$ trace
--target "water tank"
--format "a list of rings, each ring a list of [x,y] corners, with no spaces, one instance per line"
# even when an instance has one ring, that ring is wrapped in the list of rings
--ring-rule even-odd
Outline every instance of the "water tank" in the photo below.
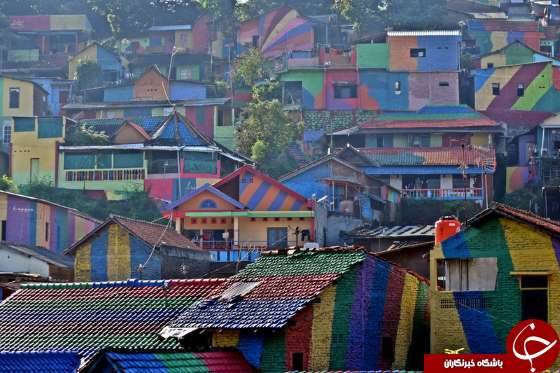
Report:
[[[459,232],[461,227],[461,224],[459,220],[453,216],[446,216],[440,218],[435,224],[435,243],[438,244]]]

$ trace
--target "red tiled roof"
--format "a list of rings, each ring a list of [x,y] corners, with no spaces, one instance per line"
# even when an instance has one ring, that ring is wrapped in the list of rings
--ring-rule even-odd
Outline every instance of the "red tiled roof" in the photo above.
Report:
[[[374,120],[370,122],[360,125],[360,129],[389,129],[393,128],[395,129],[418,128],[454,128],[473,127],[496,126],[496,121],[489,118],[482,118],[478,119],[465,119],[443,120],[422,120],[400,121],[382,120],[378,121]]]
[[[560,234],[560,223],[540,216],[528,211],[515,208],[504,204],[495,203],[488,209],[483,211],[467,221],[468,225],[474,224],[490,214],[495,213],[518,220],[520,220],[528,224],[533,225],[556,234]]]
[[[465,148],[464,153],[460,146],[455,148],[363,148],[359,150],[370,159],[377,162],[382,166],[458,166],[464,161],[467,165],[476,166],[480,166],[485,165],[490,166],[494,166],[496,162],[495,149],[485,149],[470,147]]]
[[[112,220],[126,229],[150,245],[162,244],[166,246],[187,249],[202,250],[190,240],[175,231],[173,225],[166,230],[166,226],[162,225],[138,220],[116,216],[112,216]]]

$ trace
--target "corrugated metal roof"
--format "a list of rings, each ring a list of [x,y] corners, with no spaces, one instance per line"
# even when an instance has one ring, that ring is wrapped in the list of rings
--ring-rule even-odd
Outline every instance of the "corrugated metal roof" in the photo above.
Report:
[[[404,226],[382,227],[374,228],[370,226],[365,226],[359,227],[347,233],[350,237],[377,238],[385,238],[389,239],[396,238],[421,237],[434,237],[434,225],[414,225],[412,226]]]
[[[435,30],[431,31],[427,30],[419,30],[417,31],[390,31],[386,34],[390,37],[397,36],[395,37],[408,36],[461,36],[461,31],[457,30]]]

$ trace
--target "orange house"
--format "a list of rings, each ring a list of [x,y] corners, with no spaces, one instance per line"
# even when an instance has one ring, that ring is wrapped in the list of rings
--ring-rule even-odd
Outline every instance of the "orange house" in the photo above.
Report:
[[[195,190],[169,207],[164,216],[174,218],[176,230],[198,243],[204,248],[210,250],[215,261],[230,261],[243,260],[254,260],[262,249],[274,249],[300,246],[315,239],[315,226],[313,210],[310,201],[268,176],[258,171],[251,166],[243,166],[212,186],[207,184]]]

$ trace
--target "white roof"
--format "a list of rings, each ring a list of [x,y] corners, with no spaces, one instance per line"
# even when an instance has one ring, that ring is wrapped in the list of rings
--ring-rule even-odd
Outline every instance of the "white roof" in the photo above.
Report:
[[[405,36],[461,36],[461,31],[457,30],[436,30],[432,31],[421,30],[417,31],[387,31],[387,35],[391,37],[396,36],[396,37]]]
[[[164,26],[153,26],[148,29],[150,31],[188,31],[192,29],[192,25],[166,25]]]

